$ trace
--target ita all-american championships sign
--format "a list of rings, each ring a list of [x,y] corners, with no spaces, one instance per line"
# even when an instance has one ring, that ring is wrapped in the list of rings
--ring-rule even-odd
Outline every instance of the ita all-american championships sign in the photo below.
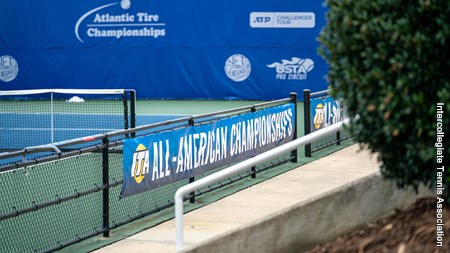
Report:
[[[263,152],[290,141],[294,139],[295,123],[294,119],[295,109],[293,103],[266,109],[255,112],[218,120],[209,124],[189,127],[172,131],[158,133],[143,137],[124,140],[123,161],[123,183],[121,197],[125,197],[177,181],[190,178],[215,168],[247,159],[259,153]]]

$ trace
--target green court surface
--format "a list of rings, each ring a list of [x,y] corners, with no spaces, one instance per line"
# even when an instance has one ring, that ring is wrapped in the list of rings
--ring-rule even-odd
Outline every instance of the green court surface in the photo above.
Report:
[[[228,101],[206,100],[200,100],[196,101],[192,100],[137,100],[136,105],[136,114],[154,114],[177,115],[191,115],[207,113],[213,112],[240,107],[243,106],[251,105],[263,102],[264,101],[252,101],[232,100]]]
[[[136,103],[136,115],[170,115],[189,116],[214,112],[230,109],[253,105],[266,102],[267,101],[254,101],[232,100],[223,101],[211,100],[200,100],[196,101],[188,100],[138,100]],[[303,102],[297,102],[297,131],[298,136],[304,136],[303,106]]]

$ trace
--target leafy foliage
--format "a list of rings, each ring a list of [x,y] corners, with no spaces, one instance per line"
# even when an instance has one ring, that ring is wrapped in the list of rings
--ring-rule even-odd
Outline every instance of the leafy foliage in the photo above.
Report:
[[[360,115],[359,120],[352,120],[351,130],[360,132],[356,141],[367,145],[372,152],[379,152],[382,165],[381,171],[384,176],[396,179],[400,186],[411,185],[417,187],[421,182],[431,187],[436,183],[436,167],[444,165],[449,169],[450,151],[450,0],[325,0],[330,10],[327,14],[327,24],[321,32],[319,39],[322,45],[321,54],[328,62],[330,69],[328,77],[334,89],[334,95],[343,96],[350,116]],[[444,140],[446,162],[438,164],[436,158],[436,106],[438,102],[445,103],[443,125],[447,135]],[[447,190],[450,186],[450,178],[447,178]]]

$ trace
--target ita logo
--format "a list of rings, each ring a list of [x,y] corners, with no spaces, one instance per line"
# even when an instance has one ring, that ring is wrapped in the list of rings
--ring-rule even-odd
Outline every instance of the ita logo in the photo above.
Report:
[[[239,54],[234,54],[227,59],[225,63],[225,72],[227,76],[227,77],[236,82],[240,82],[246,80],[249,76],[251,72],[251,64],[248,58],[243,55]]]
[[[8,55],[4,55],[0,57],[0,80],[4,82],[9,82],[15,79],[18,74],[19,70],[19,67],[17,61],[12,56]]]
[[[150,163],[149,162],[149,151],[144,145],[140,144],[139,144],[136,150],[133,155],[133,160],[131,168],[131,177],[139,184],[142,182],[145,177],[149,172]]]
[[[314,66],[314,61],[308,58],[304,58],[304,59],[296,57],[292,57],[291,60],[284,59],[280,62],[275,62],[266,66],[270,68],[275,68],[276,72],[276,80],[306,80],[309,72],[313,70]]]
[[[320,103],[316,106],[315,110],[314,123],[315,128],[318,129],[321,127],[324,121],[324,106]]]

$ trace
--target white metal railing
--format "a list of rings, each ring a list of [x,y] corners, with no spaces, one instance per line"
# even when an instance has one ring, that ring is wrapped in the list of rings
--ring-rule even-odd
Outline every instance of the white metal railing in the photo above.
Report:
[[[293,150],[299,147],[310,143],[323,137],[340,131],[344,124],[348,124],[350,119],[345,119],[344,121],[336,123],[328,127],[321,129],[285,144],[258,155],[210,175],[179,188],[174,195],[175,203],[176,238],[176,250],[179,251],[183,249],[183,196],[200,188],[205,187],[220,180],[240,172],[246,169],[261,163],[277,157],[282,154]]]

